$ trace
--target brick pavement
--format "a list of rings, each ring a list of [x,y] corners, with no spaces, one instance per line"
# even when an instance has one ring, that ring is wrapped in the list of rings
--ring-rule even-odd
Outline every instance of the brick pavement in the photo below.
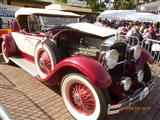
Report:
[[[51,89],[46,86],[37,80],[17,66],[12,65],[8,65],[1,63],[0,64],[0,101],[7,109],[15,120],[74,120],[65,107],[59,92],[59,88],[60,87],[56,86]],[[149,107],[152,108],[148,111],[125,111],[119,114],[110,116],[107,118],[110,120],[142,120],[140,119],[147,120],[159,120],[160,116],[160,72],[157,72],[157,69],[153,69],[156,67],[152,66],[153,71],[154,75],[154,79],[156,79],[156,84],[151,94],[144,100],[140,103],[135,106]],[[0,55],[0,62],[2,62],[2,59]]]

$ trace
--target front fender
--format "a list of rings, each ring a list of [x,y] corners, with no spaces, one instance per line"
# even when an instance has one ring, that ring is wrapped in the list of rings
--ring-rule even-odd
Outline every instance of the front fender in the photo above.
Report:
[[[143,48],[142,49],[141,55],[137,62],[138,66],[142,69],[143,69],[145,63],[148,62],[151,64],[155,61],[154,60],[153,56],[149,53]]]
[[[61,62],[57,64],[55,68],[46,78],[47,79],[41,80],[44,82],[48,85],[52,85],[51,86],[56,83],[60,83],[63,77],[68,73],[75,72],[74,70],[77,70],[83,74],[96,86],[100,88],[106,88],[110,86],[112,82],[111,76],[110,75],[108,71],[98,62],[97,61],[87,57],[79,56],[75,56],[77,57],[70,57],[61,61]]]
[[[9,57],[14,56],[16,56],[18,53],[17,47],[15,42],[12,37],[11,34],[4,34],[3,33],[2,38],[5,43],[7,47],[6,46],[8,54]]]

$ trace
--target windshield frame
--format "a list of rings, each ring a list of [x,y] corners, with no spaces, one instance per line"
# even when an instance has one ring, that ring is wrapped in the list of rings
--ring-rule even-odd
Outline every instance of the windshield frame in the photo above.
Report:
[[[54,16],[53,15],[44,15],[44,14],[39,14],[39,15],[36,15],[38,19],[39,24],[44,28],[52,28],[56,26],[66,26],[67,24],[71,24],[71,23],[78,23],[80,19],[80,17],[76,17],[76,16],[61,16],[61,15],[54,15]],[[53,23],[52,25],[46,25],[43,19],[43,17],[51,17],[52,19],[54,19],[54,17],[56,18],[64,18],[65,19],[66,18],[66,19],[69,18],[72,19],[73,18],[74,19],[75,18],[75,22],[70,22],[70,23],[62,24],[61,22],[60,24],[55,24]],[[52,17],[53,17],[53,18]],[[76,19],[77,19],[77,20]]]

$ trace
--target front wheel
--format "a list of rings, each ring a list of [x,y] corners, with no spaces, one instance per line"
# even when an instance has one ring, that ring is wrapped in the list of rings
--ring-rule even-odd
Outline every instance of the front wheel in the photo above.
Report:
[[[101,90],[93,85],[86,77],[80,74],[74,73],[70,74],[69,74],[64,77],[61,83],[61,94],[64,102],[68,110],[71,114],[74,117],[78,120],[100,120],[104,119],[104,118],[107,113],[106,100],[105,102],[104,96]]]

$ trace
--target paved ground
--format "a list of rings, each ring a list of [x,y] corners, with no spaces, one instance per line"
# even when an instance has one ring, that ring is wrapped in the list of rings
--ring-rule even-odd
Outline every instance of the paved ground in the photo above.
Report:
[[[73,120],[72,116],[69,114],[64,105],[61,97],[59,92],[59,88],[60,87],[56,86],[51,89],[50,89],[46,86],[38,81],[26,72],[24,71],[20,68],[16,66],[12,66],[2,63],[2,58],[0,54],[0,102],[4,105],[5,105],[7,109],[15,120]],[[159,66],[155,64],[152,68],[154,75],[154,79],[156,80],[156,84],[151,94],[140,104],[136,105],[137,106],[145,107],[150,108],[150,110],[142,111],[126,111],[117,115],[111,116],[108,117],[109,120],[141,120],[141,119],[146,120],[159,120],[160,116],[160,66]]]

